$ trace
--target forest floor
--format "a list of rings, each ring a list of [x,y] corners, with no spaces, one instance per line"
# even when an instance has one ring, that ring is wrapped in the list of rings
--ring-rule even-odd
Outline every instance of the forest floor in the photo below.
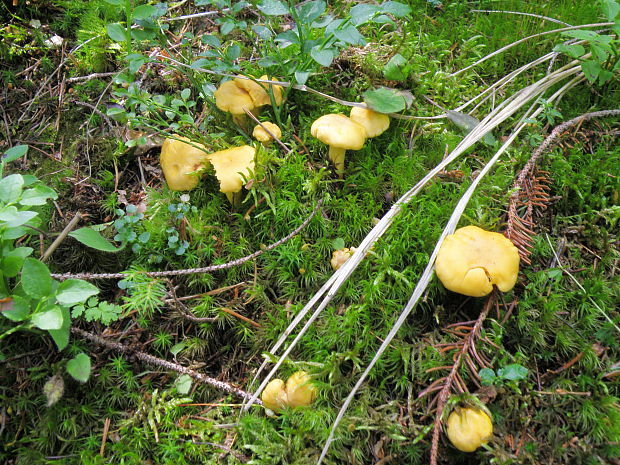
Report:
[[[2,239],[0,314],[0,462],[6,464],[314,464],[321,458],[325,464],[618,464],[620,459],[620,20],[618,2],[483,0],[473,2],[422,0],[377,3],[309,1],[305,2],[200,0],[140,5],[130,0],[35,0],[6,2],[0,10],[1,141],[0,228]],[[517,246],[521,261],[515,287],[472,298],[449,291],[433,274],[434,250],[445,234],[468,224],[503,234]],[[181,137],[206,154],[246,144],[254,150],[254,165],[239,182],[241,193],[225,196],[209,164],[188,178],[199,183],[190,191],[171,191],[159,166],[163,140]],[[327,158],[328,147],[310,134],[313,121],[328,113],[346,114],[360,102],[391,116],[389,128],[357,150],[348,150],[340,173]],[[243,407],[278,361],[278,379],[305,370],[318,394],[311,405],[268,412],[260,401]],[[232,116],[216,106],[216,89],[236,75],[277,81],[260,113]],[[486,409],[492,418],[494,434],[474,452],[457,451],[445,434],[447,414],[465,406]],[[277,122],[282,131],[279,143],[264,146],[251,136],[254,119]],[[350,262],[335,272],[330,263],[333,252],[349,247]],[[302,329],[316,305],[313,295],[324,299],[324,310]],[[281,355],[299,333],[287,357]],[[350,405],[336,416],[349,395]]]

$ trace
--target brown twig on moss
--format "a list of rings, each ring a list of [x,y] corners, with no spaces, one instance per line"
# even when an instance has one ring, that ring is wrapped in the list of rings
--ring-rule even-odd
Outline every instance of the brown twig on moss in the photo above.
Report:
[[[306,218],[302,224],[286,236],[262,249],[244,257],[222,264],[204,267],[178,270],[147,272],[146,271],[142,274],[152,277],[163,277],[205,273],[231,268],[240,265],[261,255],[265,252],[269,251],[288,241],[306,227],[322,206],[324,200],[320,199],[311,214]],[[102,279],[121,279],[127,277],[127,273],[79,273],[75,274],[67,273],[58,274],[54,273],[51,276],[56,279],[83,279],[87,280]]]
[[[440,391],[433,403],[436,403],[436,409],[432,440],[430,460],[430,465],[437,465],[437,460],[439,441],[439,437],[441,429],[443,410],[451,393],[455,387],[460,391],[467,388],[459,374],[459,370],[463,362],[472,352],[472,348],[476,343],[479,336],[482,325],[492,307],[497,304],[498,301],[496,293],[498,292],[495,288],[489,297],[488,297],[480,314],[472,328],[464,338],[462,345],[456,355],[449,374],[444,378],[442,378],[443,384],[440,390],[441,383],[434,382],[432,390],[428,388],[421,392],[418,398],[433,391]]]
[[[569,129],[591,119],[614,116],[620,116],[620,109],[614,110],[605,110],[583,114],[555,127],[551,133],[536,149],[517,177],[514,183],[514,191],[509,199],[507,228],[505,234],[517,247],[521,258],[524,263],[531,264],[529,259],[533,242],[535,224],[533,219],[534,207],[545,208],[549,200],[548,193],[548,180],[547,173],[536,169],[536,165],[541,156]]]
[[[223,381],[218,380],[178,364],[135,350],[130,347],[120,343],[107,340],[102,337],[76,327],[72,327],[71,332],[75,335],[87,340],[99,346],[122,353],[123,354],[132,356],[148,365],[155,366],[183,374],[186,374],[200,382],[249,400],[253,395],[241,389]]]

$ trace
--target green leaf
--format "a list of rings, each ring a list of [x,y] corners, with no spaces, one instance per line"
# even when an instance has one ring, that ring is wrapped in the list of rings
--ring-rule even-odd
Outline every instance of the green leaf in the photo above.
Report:
[[[353,24],[358,25],[362,24],[368,21],[373,17],[374,17],[380,8],[375,5],[364,3],[360,3],[353,6],[350,10],[350,14]]]
[[[303,85],[306,83],[311,73],[309,72],[296,71],[295,74],[295,80],[297,84]]]
[[[23,191],[21,198],[19,202],[21,205],[30,206],[34,206],[45,205],[48,199],[56,199],[58,196],[56,192],[52,189],[47,186],[43,185],[38,185],[30,189]]]
[[[599,74],[602,70],[601,64],[594,60],[589,60],[582,63],[581,67],[584,74],[587,79],[590,83],[594,83],[599,78]]]
[[[336,29],[333,31],[336,38],[348,44],[355,45],[365,45],[366,43],[365,39],[359,32],[355,26],[350,26],[340,29]]]
[[[331,65],[334,58],[334,52],[330,49],[326,49],[320,50],[318,45],[311,50],[310,54],[313,59],[319,64],[326,67]]]
[[[188,374],[183,374],[176,379],[174,385],[175,388],[178,394],[186,394],[190,391],[192,384],[192,379]]]
[[[301,22],[306,23],[311,23],[324,13],[327,5],[325,1],[319,0],[312,1],[306,2],[297,7],[297,13]]]
[[[191,90],[187,88],[186,88],[182,90],[181,94],[181,98],[184,100],[188,100],[191,95]]]
[[[0,160],[4,164],[11,162],[17,159],[23,157],[27,153],[28,149],[28,145],[17,145],[5,151]]]
[[[478,119],[467,114],[451,110],[447,110],[446,113],[447,118],[463,131],[466,134],[470,133],[480,122]],[[490,146],[494,146],[497,141],[493,134],[491,132],[487,132],[482,138],[483,143]]]
[[[53,306],[48,310],[32,315],[31,320],[32,324],[36,327],[43,330],[59,330],[63,325],[64,320],[62,311],[61,307],[57,306]]]
[[[553,51],[561,53],[564,53],[573,58],[578,58],[582,56],[585,52],[585,48],[583,46],[576,44],[568,45],[564,44],[560,44],[554,47]]]
[[[205,69],[209,69],[212,63],[212,61],[204,58],[200,58],[192,63],[190,66],[191,69],[201,69],[199,68]]]
[[[2,265],[2,270],[5,276],[9,278],[17,276],[23,265],[24,259],[32,254],[33,249],[29,247],[19,247],[6,253],[3,260]]]
[[[620,10],[620,5],[614,0],[601,0],[601,9],[603,13],[608,21],[613,22],[617,17]]]
[[[116,6],[120,6],[123,0],[105,0],[106,2],[107,3]]]
[[[523,380],[527,378],[528,374],[528,369],[523,366],[519,364],[511,364],[499,369],[497,373],[498,377],[508,380],[513,381]]]
[[[156,15],[157,13],[157,8],[151,5],[146,4],[138,6],[134,9],[132,15],[134,19],[141,20],[147,19]]]
[[[403,95],[399,93],[396,89],[392,89],[384,87],[364,92],[363,97],[365,103],[373,110],[380,113],[394,113],[402,111],[406,108],[406,100]]]
[[[149,61],[149,59],[143,55],[138,53],[135,53],[127,55],[126,60],[128,61],[130,73],[136,73],[143,65]]]
[[[479,375],[481,379],[482,384],[486,386],[493,385],[495,381],[497,378],[495,374],[494,370],[493,370],[489,368],[484,368],[479,371]]]
[[[220,40],[217,36],[211,35],[203,35],[201,38],[201,42],[206,45],[209,45],[214,48],[218,48],[218,50],[221,46],[221,42]]]
[[[0,303],[0,314],[1,314],[10,320],[16,322],[20,322],[26,320],[30,315],[31,307],[28,300],[20,296],[15,295],[10,297],[8,301]]]
[[[21,286],[26,294],[36,299],[40,299],[46,297],[51,293],[52,287],[52,279],[48,267],[40,261],[33,258],[26,258],[22,269],[21,278]],[[41,328],[45,330],[50,328]]]
[[[18,174],[12,174],[3,178],[0,182],[0,201],[6,203],[12,203],[16,201],[20,196],[22,192],[24,181],[22,175]]]
[[[94,285],[79,279],[67,279],[60,284],[57,291],[56,296],[58,303],[69,306],[75,304],[85,302],[90,297],[99,293],[99,289]]]
[[[89,227],[84,227],[69,233],[69,235],[85,245],[94,249],[106,252],[117,252],[123,249],[122,248],[118,248],[113,245],[97,231]]]
[[[31,211],[18,211],[16,207],[12,206],[9,206],[0,211],[0,220],[6,223],[4,226],[8,228],[17,228],[17,227],[27,223],[38,215],[38,213]],[[7,233],[5,233],[3,239],[13,239],[17,237],[9,237]]]
[[[187,343],[183,342],[180,342],[176,344],[170,349],[171,354],[176,358],[176,357],[181,351],[187,347]]]
[[[260,11],[264,14],[270,16],[276,16],[289,14],[289,8],[285,3],[278,0],[262,0],[257,6]]]
[[[383,73],[386,79],[398,81],[402,81],[406,79],[409,75],[410,67],[406,59],[400,54],[396,54],[387,62],[383,69]]]
[[[89,379],[91,370],[91,361],[89,356],[84,353],[80,353],[72,359],[67,362],[66,369],[67,371],[73,378],[82,383],[84,383]]]
[[[106,30],[109,37],[113,40],[119,42],[125,42],[127,39],[127,32],[126,28],[119,23],[112,23],[107,26]]]
[[[65,307],[62,307],[61,310],[63,318],[62,326],[56,330],[48,330],[50,335],[56,344],[59,351],[64,350],[67,346],[69,342],[70,337],[70,333],[71,321],[69,309]]]
[[[410,14],[412,10],[408,5],[399,2],[393,1],[387,1],[379,6],[382,11],[395,17],[398,18],[406,16]]]
[[[344,239],[339,237],[339,238],[334,239],[332,242],[332,249],[335,250],[339,250],[345,247],[345,243]]]

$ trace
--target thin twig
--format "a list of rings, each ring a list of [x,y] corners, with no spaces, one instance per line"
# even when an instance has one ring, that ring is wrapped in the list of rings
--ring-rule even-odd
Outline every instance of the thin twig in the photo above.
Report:
[[[476,13],[491,13],[510,14],[526,16],[534,17],[540,19],[546,20],[554,23],[561,24],[568,27],[572,27],[572,25],[568,23],[549,17],[532,13],[520,12],[515,11],[493,10],[481,10],[475,9],[477,10],[471,10],[471,12]]]
[[[77,82],[81,81],[85,81],[95,79],[114,76],[118,74],[118,72],[104,72],[100,73],[94,73],[84,76],[78,76],[65,79],[67,83]]]
[[[82,217],[82,216],[78,211],[71,220],[66,226],[41,257],[41,261],[46,262],[51,255],[56,249],[64,240],[67,236],[76,226]]]
[[[247,400],[251,398],[251,394],[243,390],[228,383],[218,380],[175,363],[138,351],[118,342],[109,341],[99,336],[76,327],[72,327],[71,332],[76,335],[93,343],[99,346],[125,354],[132,356],[149,365],[159,367],[187,375],[205,384],[207,384],[216,388],[238,396]]]
[[[249,255],[223,264],[191,269],[148,272],[143,272],[144,275],[152,277],[159,277],[176,276],[203,273],[208,273],[234,267],[258,257],[264,253],[273,249],[286,242],[299,233],[302,229],[306,227],[322,206],[324,200],[320,199],[311,214],[305,219],[303,223],[288,235],[264,248]],[[57,279],[68,279],[72,278],[89,280],[100,279],[121,279],[127,277],[127,273],[83,273],[73,274],[69,273],[55,274],[50,275]]]
[[[292,150],[287,147],[272,131],[256,118],[254,114],[246,108],[243,108],[245,113],[256,123],[274,140],[282,147],[287,155],[291,154]]]

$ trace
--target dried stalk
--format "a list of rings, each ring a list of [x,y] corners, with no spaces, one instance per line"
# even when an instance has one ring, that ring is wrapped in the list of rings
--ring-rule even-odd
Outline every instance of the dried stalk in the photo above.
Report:
[[[165,369],[188,375],[201,382],[235,395],[247,400],[251,397],[251,394],[226,382],[220,381],[198,372],[180,365],[133,349],[123,344],[117,342],[109,341],[99,336],[75,327],[72,327],[70,332],[97,345],[112,350],[134,357],[148,365],[160,367]]]
[[[148,272],[144,271],[144,275],[152,277],[161,277],[185,275],[201,273],[206,273],[234,267],[258,257],[264,253],[273,249],[286,242],[299,233],[302,229],[306,227],[322,206],[323,200],[320,199],[311,214],[305,219],[303,223],[288,235],[264,248],[249,255],[223,264],[191,269]],[[127,277],[127,273],[80,273],[76,274],[66,273],[59,274],[53,273],[51,276],[57,279],[69,279],[73,278],[78,279],[92,280],[97,279],[121,279]]]

